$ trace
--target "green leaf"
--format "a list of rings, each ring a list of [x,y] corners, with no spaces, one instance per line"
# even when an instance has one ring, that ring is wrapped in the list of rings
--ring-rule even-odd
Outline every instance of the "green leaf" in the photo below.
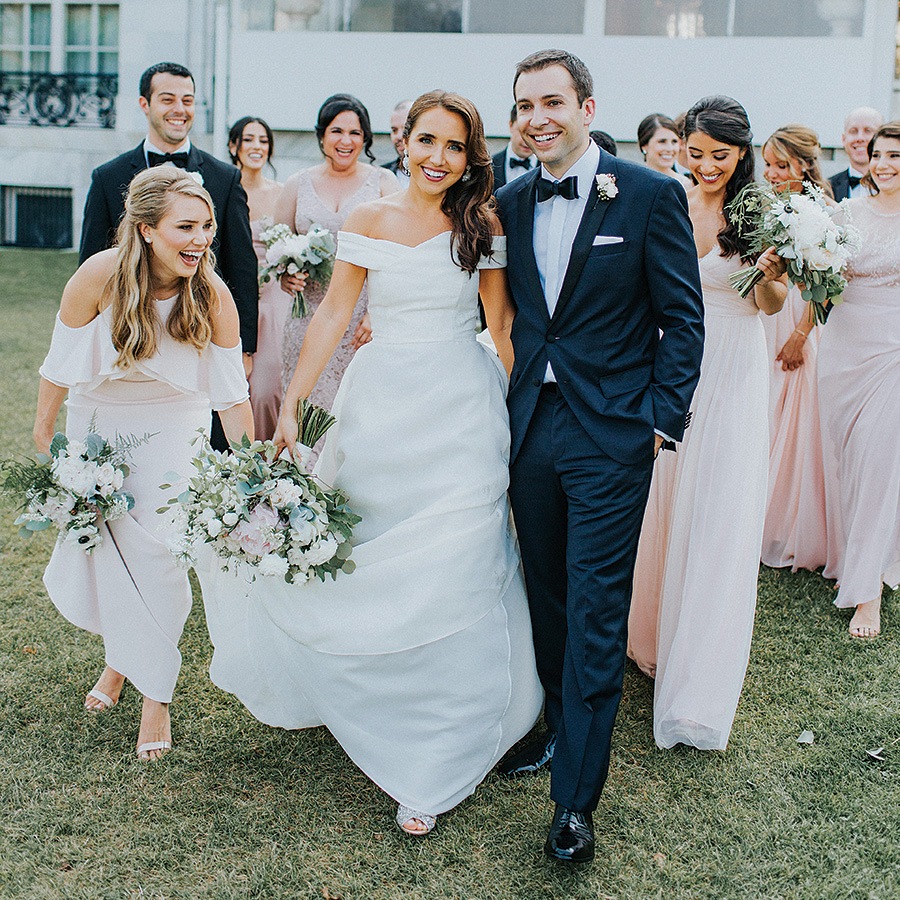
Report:
[[[65,434],[58,432],[53,435],[50,445],[50,454],[55,457],[58,456],[61,451],[67,447],[68,443],[68,439]]]

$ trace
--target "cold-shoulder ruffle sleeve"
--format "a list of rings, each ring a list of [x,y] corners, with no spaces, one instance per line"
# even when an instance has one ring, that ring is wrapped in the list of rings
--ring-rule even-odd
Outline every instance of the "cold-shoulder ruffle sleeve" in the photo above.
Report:
[[[83,326],[75,328],[65,325],[57,314],[49,351],[39,371],[42,377],[60,387],[71,388],[77,385],[92,382],[99,372],[113,370],[116,356],[115,350],[99,315]]]
[[[132,370],[119,368],[116,364],[118,354],[113,344],[106,315],[102,313],[80,328],[69,327],[57,316],[50,348],[40,370],[41,377],[59,386],[88,393],[106,381],[126,378],[135,370],[149,378],[163,382],[184,393],[208,396],[212,408],[218,411],[240,403],[248,398],[248,386],[243,367],[241,344],[227,349],[211,343],[201,352],[190,346],[176,342],[166,333],[161,334],[158,353],[152,358],[138,361]]]
[[[482,257],[478,264],[478,269],[494,269],[507,267],[507,239],[505,235],[494,235],[492,245],[492,253],[490,257]]]

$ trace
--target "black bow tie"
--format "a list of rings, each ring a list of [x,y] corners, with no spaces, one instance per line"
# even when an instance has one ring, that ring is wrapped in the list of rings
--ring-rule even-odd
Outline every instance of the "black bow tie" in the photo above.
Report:
[[[577,181],[577,176],[571,176],[559,181],[555,182],[545,178],[542,178],[537,181],[537,202],[543,202],[557,195],[567,200],[573,200],[578,198]]]
[[[848,174],[849,187],[851,190],[856,187],[861,183],[861,178],[852,174]]]
[[[520,167],[528,170],[531,166],[530,158],[522,159],[510,155],[509,160],[510,169]]]
[[[171,163],[180,168],[185,169],[188,163],[188,152],[182,152],[168,153],[162,154],[147,150],[147,154],[149,167],[154,167],[166,163]]]

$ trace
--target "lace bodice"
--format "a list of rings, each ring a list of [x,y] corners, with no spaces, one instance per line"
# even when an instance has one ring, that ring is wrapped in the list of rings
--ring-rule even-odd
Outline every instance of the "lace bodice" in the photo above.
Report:
[[[738,292],[729,284],[729,276],[744,266],[737,256],[725,257],[721,255],[718,246],[714,246],[699,262],[704,309],[707,315],[728,316],[744,316],[757,315],[759,311],[754,301],[752,292],[745,298],[741,298]]]
[[[900,287],[900,213],[889,214],[878,211],[871,197],[860,197],[847,201],[845,205],[851,222],[860,232],[861,248],[849,263],[846,273],[848,280],[856,286],[881,287]]]
[[[371,170],[355,192],[344,200],[339,210],[335,211],[323,202],[316,191],[313,181],[313,169],[303,170],[299,173],[294,228],[298,234],[306,234],[314,223],[331,231],[333,235],[337,234],[350,212],[363,203],[378,199],[381,195],[380,188],[382,173],[378,168],[370,167]]]
[[[463,271],[452,259],[450,250],[451,234],[448,230],[414,247],[348,232],[339,232],[337,258],[367,269],[369,305],[374,340],[398,343],[474,340],[478,321],[478,278]],[[493,242],[494,252],[490,260],[483,260],[478,268],[502,268],[506,266],[506,237],[497,235]]]

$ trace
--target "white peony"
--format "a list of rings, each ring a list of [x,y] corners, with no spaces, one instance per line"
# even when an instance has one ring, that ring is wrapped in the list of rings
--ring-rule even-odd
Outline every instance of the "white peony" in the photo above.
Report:
[[[323,564],[332,560],[336,553],[339,545],[337,539],[333,536],[329,536],[311,546],[306,552],[306,559],[310,566],[314,566]]]
[[[77,458],[60,457],[54,463],[52,469],[56,477],[57,482],[64,490],[69,491],[79,496],[92,496],[96,485],[96,470],[94,465]]]
[[[287,559],[275,553],[268,553],[260,558],[258,565],[258,570],[260,575],[269,576],[277,576],[284,577],[288,570],[289,564]]]

